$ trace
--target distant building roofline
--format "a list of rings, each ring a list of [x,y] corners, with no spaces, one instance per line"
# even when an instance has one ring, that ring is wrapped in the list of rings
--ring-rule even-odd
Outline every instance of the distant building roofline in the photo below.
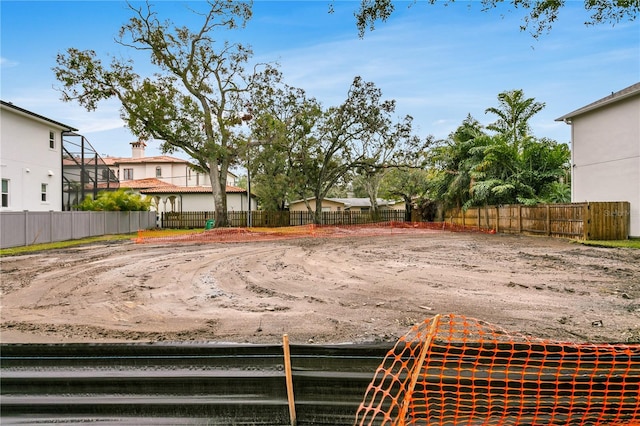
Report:
[[[15,105],[13,103],[0,100],[0,104],[4,107],[14,110],[16,112],[53,124],[66,130],[67,131],[78,131],[78,129],[68,125],[46,117]]]
[[[633,96],[640,94],[640,82],[634,84],[619,91],[613,92],[609,95],[576,110],[555,119],[555,121],[563,121],[570,124],[571,119],[575,117],[600,108],[607,105],[614,103]]]
[[[140,190],[140,194],[170,194],[175,193],[175,194],[198,193],[212,193],[212,186],[191,186],[187,187],[179,186],[163,185],[165,186],[151,187]],[[247,193],[246,189],[241,188],[227,185],[226,188],[226,193]],[[123,186],[126,186],[126,182],[125,182]]]

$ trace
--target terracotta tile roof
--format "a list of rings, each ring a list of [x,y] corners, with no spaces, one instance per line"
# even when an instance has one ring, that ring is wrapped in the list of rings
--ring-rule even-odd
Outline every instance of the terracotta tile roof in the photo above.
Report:
[[[162,156],[142,157],[138,158],[124,157],[108,157],[104,158],[105,163],[109,164],[107,161],[107,159],[114,162],[110,164],[132,164],[155,163],[175,163],[190,164],[187,160],[181,159],[174,157],[163,155]]]
[[[108,157],[108,156],[102,158],[104,162],[105,165],[109,166],[113,166],[119,158],[120,157]]]
[[[117,182],[100,182],[95,186],[100,190],[115,190],[120,188],[120,184]],[[89,191],[93,190],[94,186],[93,184],[86,184],[85,186],[85,190],[89,190]]]
[[[146,189],[168,187],[169,189],[177,186],[160,180],[156,178],[143,178],[145,179],[129,180],[120,182],[120,187],[124,188],[137,189]]]
[[[82,166],[82,158],[78,156],[72,158],[67,156],[62,158],[63,166]],[[85,166],[94,166],[96,162],[94,157],[85,157],[84,162]],[[99,167],[104,166],[109,166],[110,164],[103,160],[99,157],[98,161],[97,163]]]
[[[143,194],[150,194],[183,193],[205,193],[210,194],[213,189],[209,186],[196,186],[188,187],[172,185],[165,184],[164,186],[155,187],[151,187],[139,191]],[[246,193],[246,189],[241,188],[233,186],[226,186],[226,193]],[[125,187],[126,183],[125,182],[120,184]]]
[[[635,95],[640,94],[640,82],[616,92],[612,92],[611,95],[607,96],[569,113],[554,120],[556,121],[564,121],[601,107],[618,101]]]

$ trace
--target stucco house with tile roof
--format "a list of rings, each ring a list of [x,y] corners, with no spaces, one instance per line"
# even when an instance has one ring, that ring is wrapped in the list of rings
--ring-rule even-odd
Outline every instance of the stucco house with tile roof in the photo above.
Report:
[[[215,210],[210,186],[190,186],[162,185],[156,187],[141,189],[140,194],[145,195],[152,198],[154,207],[157,212],[211,212]],[[236,186],[227,186],[227,211],[247,211],[247,190]],[[255,210],[256,202],[255,197],[252,195],[251,207]]]
[[[210,180],[207,174],[196,171],[191,163],[186,160],[166,155],[154,156],[146,156],[145,153],[146,142],[139,140],[130,143],[132,147],[132,157],[114,157],[108,156],[103,159],[120,181],[127,181],[154,178],[169,184],[188,187],[191,186],[210,186]],[[232,186],[236,185],[236,176],[232,173],[228,173],[227,178],[227,185]]]
[[[120,187],[152,198],[152,209],[159,213],[168,212],[209,212],[214,211],[214,207],[212,195],[212,188],[208,186],[183,186],[170,184],[155,178],[138,179],[120,182]],[[247,211],[247,190],[238,187],[227,185],[226,190],[228,211]],[[255,197],[252,193],[252,207],[257,205]]]
[[[597,201],[628,201],[630,205],[630,236],[640,237],[640,81],[589,104],[556,119],[571,125],[572,198],[572,202]]]
[[[190,162],[186,160],[166,155],[154,156],[145,156],[146,143],[140,140],[131,143],[132,149],[132,157],[105,157],[104,161],[119,179],[121,187],[152,198],[152,209],[159,213],[170,212],[191,212],[214,211],[214,206],[209,176],[196,170]],[[227,205],[229,211],[247,211],[247,194],[245,190],[236,186],[236,176],[229,172],[227,176]],[[252,195],[252,206],[256,205],[255,199]]]

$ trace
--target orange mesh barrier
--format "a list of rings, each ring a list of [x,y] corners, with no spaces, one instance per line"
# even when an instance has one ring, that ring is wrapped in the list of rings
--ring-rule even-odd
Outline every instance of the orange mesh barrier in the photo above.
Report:
[[[640,345],[612,344],[569,344],[539,340],[516,334],[510,334],[483,322],[459,316],[447,315],[425,320],[398,341],[379,367],[356,416],[356,425],[640,425]]]
[[[400,235],[442,231],[461,232],[475,232],[494,233],[488,230],[440,222],[383,222],[381,223],[354,225],[310,225],[270,228],[217,228],[210,230],[192,230],[188,231],[164,230],[153,230],[139,231],[136,239],[134,239],[136,243],[177,243],[266,241],[299,238],[334,238],[367,236]]]

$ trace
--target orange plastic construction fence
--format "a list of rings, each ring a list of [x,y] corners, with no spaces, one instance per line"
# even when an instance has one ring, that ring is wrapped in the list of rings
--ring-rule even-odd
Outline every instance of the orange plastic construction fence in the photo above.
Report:
[[[494,233],[493,231],[474,227],[467,227],[439,222],[397,222],[386,222],[351,225],[338,224],[330,225],[308,225],[268,228],[264,227],[244,228],[217,228],[209,230],[197,229],[184,231],[168,230],[140,230],[134,240],[137,243],[158,244],[191,243],[216,243],[266,241],[281,240],[300,238],[338,238],[384,236],[415,235],[423,233],[432,233],[441,231]]]
[[[504,332],[499,328],[477,320],[454,315],[433,317],[416,326],[396,343],[377,370],[356,415],[356,425],[636,425],[640,425],[640,345],[616,344],[580,344],[552,342]]]

